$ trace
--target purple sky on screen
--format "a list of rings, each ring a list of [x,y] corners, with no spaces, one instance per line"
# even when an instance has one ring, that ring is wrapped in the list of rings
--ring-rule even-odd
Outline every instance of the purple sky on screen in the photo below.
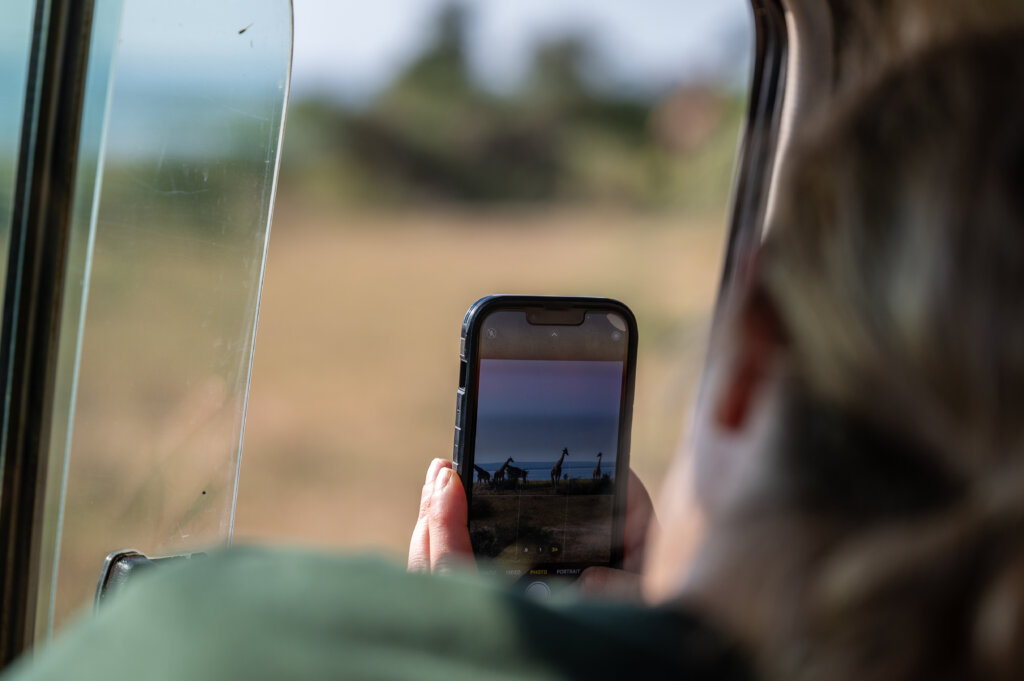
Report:
[[[481,365],[477,420],[476,463],[487,469],[511,456],[519,463],[555,461],[566,446],[570,454],[565,463],[595,465],[597,451],[603,452],[602,463],[613,470],[617,445],[623,367],[621,362],[554,361],[535,360],[482,360]]]

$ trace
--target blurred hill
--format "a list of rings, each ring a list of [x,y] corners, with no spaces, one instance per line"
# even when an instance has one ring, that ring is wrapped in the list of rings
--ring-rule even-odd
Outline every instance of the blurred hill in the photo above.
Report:
[[[626,94],[587,78],[593,59],[585,37],[569,35],[537,46],[528,75],[513,93],[495,94],[474,79],[467,59],[467,16],[464,7],[452,5],[438,15],[433,39],[421,55],[367,106],[356,108],[326,99],[297,100],[290,106],[279,190],[284,197],[334,206],[410,208],[422,205],[468,204],[475,205],[574,203],[611,204],[644,209],[677,209],[702,215],[722,213],[727,203],[737,134],[743,115],[744,95],[714,84],[687,84],[660,97]]]

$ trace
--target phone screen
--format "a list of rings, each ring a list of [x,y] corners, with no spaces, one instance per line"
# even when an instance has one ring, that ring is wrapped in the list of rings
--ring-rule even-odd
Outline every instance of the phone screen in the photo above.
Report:
[[[502,310],[488,315],[480,327],[473,482],[470,517],[470,536],[482,570],[514,577],[573,578],[587,566],[611,564],[615,550],[616,485],[619,477],[619,447],[627,376],[628,330],[625,321],[617,313],[587,312],[578,325],[532,324],[526,312]]]

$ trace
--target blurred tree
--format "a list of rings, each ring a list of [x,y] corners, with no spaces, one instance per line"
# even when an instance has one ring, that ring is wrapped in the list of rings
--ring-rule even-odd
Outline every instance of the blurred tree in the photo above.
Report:
[[[465,201],[544,201],[555,196],[560,172],[558,142],[547,122],[518,112],[515,102],[499,99],[478,86],[471,76],[465,48],[469,15],[461,5],[451,5],[440,11],[433,40],[426,49],[362,116],[353,121],[352,148],[358,162],[382,178],[392,188],[391,197]]]
[[[541,105],[569,107],[587,98],[588,92],[583,76],[589,50],[586,42],[578,36],[570,36],[541,44],[534,53],[530,70],[524,90],[523,97]]]
[[[451,4],[441,8],[435,24],[434,36],[424,53],[409,66],[391,86],[390,92],[400,91],[410,88],[417,90],[431,90],[471,98],[477,93],[469,71],[466,52],[468,15],[467,11],[461,4]]]
[[[308,188],[334,183],[333,192],[346,200],[395,206],[422,203],[540,203],[558,201],[616,202],[644,206],[680,205],[693,201],[725,203],[730,178],[718,169],[731,166],[737,128],[721,125],[735,107],[702,107],[703,116],[692,115],[694,107],[674,105],[672,96],[659,103],[596,84],[586,76],[596,62],[588,41],[580,35],[561,36],[537,45],[522,86],[503,97],[481,87],[472,74],[467,46],[471,17],[465,4],[450,4],[439,11],[427,48],[363,111],[350,111],[332,104],[300,104],[293,108],[289,131],[301,153],[294,166],[319,175],[304,182]],[[709,173],[681,171],[680,163],[714,166],[713,181],[701,180],[699,189],[690,193],[677,182],[683,176],[703,177]],[[285,147],[285,190],[289,165],[289,142]]]

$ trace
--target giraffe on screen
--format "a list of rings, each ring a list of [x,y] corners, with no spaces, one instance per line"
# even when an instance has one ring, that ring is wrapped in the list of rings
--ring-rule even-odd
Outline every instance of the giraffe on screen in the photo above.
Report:
[[[510,457],[494,472],[493,478],[493,482],[504,481],[506,472],[506,470],[509,466],[509,464],[514,462],[514,458]]]
[[[550,477],[554,486],[557,487],[558,481],[562,474],[562,466],[564,458],[569,455],[567,448],[563,448],[561,456],[555,465],[551,469]]]

